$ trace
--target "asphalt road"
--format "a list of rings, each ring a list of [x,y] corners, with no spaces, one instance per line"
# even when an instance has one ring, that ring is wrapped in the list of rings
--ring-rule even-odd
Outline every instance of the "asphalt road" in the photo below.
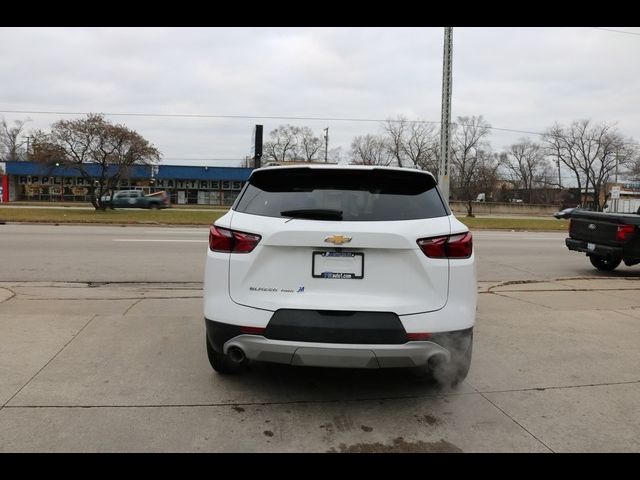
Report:
[[[203,277],[208,228],[117,226],[81,226],[8,224],[0,226],[0,281],[161,282],[201,282]],[[565,232],[526,232],[476,231],[474,235],[479,281],[516,281],[597,276],[604,275],[595,270],[582,254],[568,251],[564,245]],[[615,276],[640,276],[640,268],[623,266],[614,271]]]
[[[454,389],[441,388],[402,369],[366,370],[305,368],[254,362],[243,375],[215,375],[206,359],[201,284],[207,240],[207,228],[190,228],[0,225],[0,453],[7,452],[490,452],[639,452],[640,440],[640,379],[638,375],[640,326],[639,267],[621,267],[609,278],[592,268],[583,255],[565,250],[562,233],[475,232],[479,287],[472,365],[467,379]],[[505,284],[504,280],[523,280],[522,284]],[[563,279],[533,283],[526,280]]]

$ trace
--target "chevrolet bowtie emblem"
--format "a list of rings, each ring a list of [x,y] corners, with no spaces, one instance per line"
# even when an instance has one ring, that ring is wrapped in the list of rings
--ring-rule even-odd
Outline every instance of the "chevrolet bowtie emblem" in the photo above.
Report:
[[[334,235],[324,239],[325,242],[332,243],[336,245],[341,245],[345,243],[349,243],[352,239],[352,237],[348,237],[341,235]]]

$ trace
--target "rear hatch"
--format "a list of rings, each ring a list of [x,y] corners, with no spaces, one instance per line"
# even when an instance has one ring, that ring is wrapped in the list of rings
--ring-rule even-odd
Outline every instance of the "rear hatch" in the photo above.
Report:
[[[441,199],[432,176],[422,172],[378,169],[306,168],[274,168],[255,171],[234,208],[230,226],[233,230],[261,235],[259,243],[250,254],[230,254],[229,293],[235,303],[268,310],[293,309],[383,311],[406,314],[438,310],[444,306],[448,297],[449,260],[428,258],[416,243],[417,239],[451,234],[448,212]]]

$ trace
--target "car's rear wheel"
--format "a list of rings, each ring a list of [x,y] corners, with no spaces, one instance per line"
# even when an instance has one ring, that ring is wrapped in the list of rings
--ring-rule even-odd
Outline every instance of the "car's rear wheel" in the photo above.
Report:
[[[593,266],[600,270],[605,271],[612,271],[619,266],[622,260],[621,258],[608,257],[604,257],[600,256],[590,255],[589,258]]]
[[[230,357],[216,351],[211,344],[207,336],[206,343],[207,353],[210,364],[215,371],[220,374],[232,374],[241,372],[246,366],[247,361],[239,362],[232,361]]]

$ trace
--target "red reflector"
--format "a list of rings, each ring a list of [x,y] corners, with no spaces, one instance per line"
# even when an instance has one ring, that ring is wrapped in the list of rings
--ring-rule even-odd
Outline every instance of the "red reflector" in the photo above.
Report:
[[[432,335],[431,333],[407,333],[407,337],[409,341],[422,341],[431,339]]]
[[[240,332],[246,334],[261,335],[265,332],[265,328],[255,327],[250,327],[242,326],[244,327],[240,327]]]
[[[624,242],[633,234],[634,230],[635,229],[633,225],[618,225],[616,235],[616,240],[620,242]]]

